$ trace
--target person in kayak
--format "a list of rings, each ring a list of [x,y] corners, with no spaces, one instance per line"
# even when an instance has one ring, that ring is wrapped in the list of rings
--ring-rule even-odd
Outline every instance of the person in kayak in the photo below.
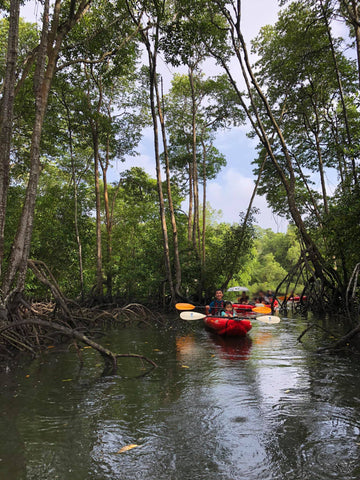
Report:
[[[227,317],[232,318],[237,315],[236,314],[235,310],[233,308],[232,302],[228,301],[226,301],[225,304],[225,310],[221,312],[221,316],[223,317]]]
[[[249,303],[249,297],[246,293],[245,291],[241,293],[243,294],[242,295],[238,297],[237,302],[238,304],[242,304],[245,305]]]
[[[220,316],[222,311],[224,310],[225,304],[224,300],[223,299],[223,292],[220,288],[215,291],[215,299],[208,305],[206,305],[205,310],[206,315],[216,315]]]

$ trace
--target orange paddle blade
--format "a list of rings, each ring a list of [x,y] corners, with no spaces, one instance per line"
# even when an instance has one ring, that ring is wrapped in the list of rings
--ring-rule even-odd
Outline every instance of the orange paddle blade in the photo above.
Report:
[[[195,306],[191,304],[187,303],[177,303],[175,306],[176,309],[179,310],[191,310],[195,309]]]
[[[267,314],[267,313],[271,313],[271,308],[263,306],[264,307],[254,307],[252,310],[252,312]]]

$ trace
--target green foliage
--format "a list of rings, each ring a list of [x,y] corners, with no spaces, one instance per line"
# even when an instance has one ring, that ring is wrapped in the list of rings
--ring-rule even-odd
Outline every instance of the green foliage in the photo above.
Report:
[[[174,14],[163,27],[164,35],[160,42],[160,46],[164,52],[166,60],[173,65],[185,65],[194,66],[199,64],[205,59],[206,51],[203,47],[204,42],[208,43],[209,47],[215,51],[225,51],[227,30],[225,22],[213,2],[209,2],[201,0],[178,0],[174,5],[176,8]]]
[[[260,290],[264,291],[269,290],[275,291],[277,287],[298,261],[300,256],[300,245],[297,236],[296,229],[290,225],[286,233],[276,233],[269,229],[256,228],[256,234],[251,254],[236,277],[236,283],[248,286],[252,295],[254,295]]]
[[[147,299],[153,296],[157,298],[159,292],[165,276],[163,257],[162,233],[159,223],[159,204],[156,180],[151,178],[141,168],[133,168],[121,174],[121,185],[116,197],[113,230],[113,246],[114,252],[113,269],[115,294],[129,300],[142,299]],[[173,199],[175,208],[179,207],[182,198],[174,194]]]
[[[78,247],[76,239],[74,221],[74,194],[73,187],[67,182],[67,178],[56,166],[48,165],[42,174],[37,202],[31,251],[31,258],[41,260],[47,264],[65,294],[72,298],[80,295],[80,281]],[[91,214],[91,210],[93,202],[92,193],[85,184],[81,184],[78,189],[78,224],[81,241],[85,272],[94,270],[95,258],[94,254],[95,250],[94,223]],[[92,284],[87,282],[87,289],[91,288]],[[31,294],[37,294],[33,287]],[[40,291],[44,288],[40,285]]]
[[[325,219],[324,228],[324,235],[327,241],[324,247],[326,256],[331,266],[337,269],[338,274],[342,276],[343,285],[346,286],[353,272],[354,267],[359,263],[360,215],[360,197],[358,188],[342,192],[338,191],[331,204],[329,214]]]
[[[19,23],[18,57],[17,62],[17,75],[19,76],[28,57],[32,51],[37,46],[39,39],[39,33],[36,24],[30,23],[20,18]],[[0,85],[2,85],[5,71],[5,67],[7,47],[7,39],[9,27],[8,19],[0,19]]]
[[[276,233],[269,229],[265,230],[258,228],[258,235],[256,241],[256,245],[260,261],[269,254],[273,255],[274,260],[282,267],[284,271],[288,272],[295,266],[299,259],[301,251],[300,245],[297,236],[296,230],[293,226],[289,226],[286,233]]]
[[[260,290],[264,291],[271,290],[275,290],[278,285],[279,285],[286,275],[287,271],[276,261],[273,253],[268,253],[264,255],[259,255],[256,262],[254,266],[254,272],[252,278],[252,289],[253,293],[254,293]]]

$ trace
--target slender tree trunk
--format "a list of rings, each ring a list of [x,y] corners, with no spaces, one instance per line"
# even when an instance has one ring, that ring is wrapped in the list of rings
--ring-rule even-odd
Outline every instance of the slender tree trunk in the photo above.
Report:
[[[76,241],[78,248],[79,273],[80,281],[81,299],[84,300],[84,280],[83,269],[82,246],[81,239],[79,231],[78,220],[78,194],[77,173],[75,165],[73,147],[73,135],[72,124],[69,106],[64,95],[62,97],[62,103],[66,111],[69,140],[69,145],[71,165],[73,187],[74,201],[74,224]]]
[[[193,218],[193,163],[189,161],[188,166],[189,188],[189,197],[188,216],[188,242],[190,246],[192,238]]]
[[[196,110],[197,112],[196,104],[195,91],[193,74],[193,70],[194,69],[190,68],[188,73],[191,90],[192,102],[192,165],[193,187],[193,194],[194,202],[193,206],[194,210],[193,216],[192,241],[193,247],[195,251],[199,251],[197,244],[197,238],[199,222],[199,205],[198,182],[197,159],[196,145],[197,141],[196,126]]]
[[[153,123],[154,142],[156,166],[157,183],[159,199],[160,217],[162,229],[163,237],[164,256],[166,276],[168,281],[171,298],[175,299],[175,294],[172,277],[171,269],[169,245],[165,211],[164,199],[162,187],[162,183],[161,168],[159,148],[158,131],[156,110],[155,93],[156,73],[156,55],[152,54],[149,47],[148,53],[150,66],[150,100]]]
[[[174,289],[177,296],[181,296],[180,287],[181,289],[181,268],[179,252],[178,234],[171,189],[171,179],[169,163],[168,150],[166,138],[166,134],[165,123],[162,106],[162,101],[159,94],[157,83],[155,83],[155,87],[158,110],[158,114],[161,128],[163,142],[165,166],[168,201],[173,234],[174,261],[175,281]]]
[[[206,192],[207,180],[206,176],[206,172],[207,154],[206,145],[204,141],[203,135],[201,135],[202,155],[202,169],[203,191],[203,197],[202,220],[201,248],[201,257],[200,255],[201,263],[201,279],[199,287],[199,298],[203,298],[202,297],[206,280]]]
[[[110,144],[109,135],[107,135],[106,156],[105,162],[102,161],[100,156],[100,162],[102,171],[104,195],[104,199],[105,221],[107,237],[107,257],[106,262],[107,266],[106,270],[107,288],[107,295],[112,299],[112,274],[113,270],[112,265],[112,221],[110,213],[107,174],[108,167],[110,163],[109,155],[110,149]],[[110,113],[110,110],[107,111]]]
[[[23,208],[14,242],[11,250],[8,268],[6,272],[3,284],[3,293],[6,298],[10,293],[15,276],[17,275],[17,284],[14,291],[22,291],[24,287],[25,277],[27,266],[27,261],[29,255],[37,188],[40,171],[40,144],[41,134],[51,82],[54,72],[57,55],[54,54],[48,57],[48,64],[46,65],[49,31],[49,0],[46,0],[44,5],[43,24],[40,46],[38,53],[37,63],[34,78],[35,100],[35,117],[31,143],[30,156],[30,168],[28,184]]]
[[[16,66],[18,51],[19,15],[20,7],[20,0],[11,0],[10,5],[9,29],[6,59],[6,67],[3,88],[3,95],[0,106],[0,207],[0,278],[2,271],[2,265],[4,254],[4,233],[6,213],[7,197],[9,182],[10,153],[12,137],[13,113],[14,104],[16,73]]]
[[[319,172],[322,190],[323,202],[325,214],[326,212],[327,216],[329,212],[328,205],[325,177],[323,159],[320,138],[319,139],[320,125],[319,114],[316,102],[312,97],[311,102],[314,110],[316,122],[316,127],[312,128],[312,130],[308,121],[308,128],[313,132],[315,139],[315,145],[317,153],[318,161]]]
[[[96,245],[97,259],[96,266],[97,264],[96,273],[96,294],[103,295],[103,280],[102,257],[102,250],[101,227],[101,198],[100,189],[99,166],[99,149],[97,132],[94,131],[93,141],[94,149],[94,181],[96,209]]]
[[[202,267],[205,271],[206,261],[206,217],[206,193],[207,180],[206,173],[207,153],[206,146],[202,136],[201,141],[203,153],[202,168],[203,192],[203,198],[202,221],[202,243],[201,247],[202,255],[201,254],[202,262]]]
[[[100,170],[99,131],[99,127],[97,119],[100,113],[103,99],[101,85],[95,80],[91,70],[90,73],[85,65],[84,68],[85,74],[88,80],[87,100],[89,113],[89,123],[91,131],[93,147],[94,167],[94,182],[95,202],[96,224],[96,271],[95,294],[101,296],[103,295],[103,276],[102,253],[101,221],[101,204],[100,181],[99,168]],[[99,97],[97,101],[96,113],[92,116],[91,88],[90,76],[99,87]]]

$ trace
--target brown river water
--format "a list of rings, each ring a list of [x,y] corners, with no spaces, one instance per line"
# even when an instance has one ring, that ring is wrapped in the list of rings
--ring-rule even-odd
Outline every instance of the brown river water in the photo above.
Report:
[[[201,322],[178,321],[179,325],[166,329],[134,326],[108,332],[98,342],[119,353],[135,353],[147,356],[156,362],[158,367],[150,371],[147,364],[135,359],[122,359],[117,376],[103,375],[103,360],[91,347],[82,349],[83,360],[82,364],[73,348],[51,348],[38,359],[21,358],[0,373],[0,480],[313,480],[360,480],[360,356],[315,354],[316,345],[327,345],[334,339],[321,329],[311,329],[300,342],[296,340],[308,324],[305,319],[283,318],[278,325],[268,325],[255,321],[247,338],[229,339],[214,336],[204,329]],[[329,319],[324,328],[339,333],[340,326]]]

